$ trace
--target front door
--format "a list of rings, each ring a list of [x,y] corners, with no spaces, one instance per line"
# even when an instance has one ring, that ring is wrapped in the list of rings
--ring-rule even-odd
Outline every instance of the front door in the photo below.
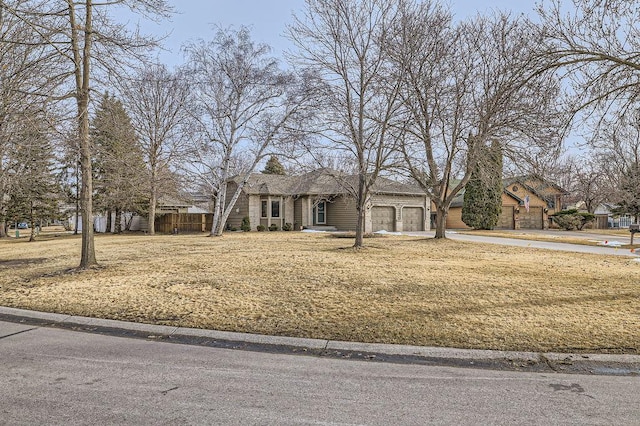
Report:
[[[326,201],[322,201],[317,203],[313,210],[314,216],[314,225],[325,225],[326,223]]]

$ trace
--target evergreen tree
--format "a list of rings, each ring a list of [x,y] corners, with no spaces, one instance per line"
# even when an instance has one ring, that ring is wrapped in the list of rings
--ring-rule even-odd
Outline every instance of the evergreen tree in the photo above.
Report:
[[[59,190],[54,171],[54,164],[55,160],[52,148],[47,133],[27,122],[27,127],[22,129],[20,141],[17,145],[15,154],[20,166],[16,170],[15,183],[10,193],[9,207],[6,216],[14,222],[27,222],[31,228],[30,241],[34,241],[36,237],[35,228],[40,225],[43,220],[52,219],[58,215],[58,196]]]
[[[136,211],[144,197],[144,184],[147,174],[142,152],[130,119],[121,102],[109,94],[105,94],[101,100],[91,126],[91,134],[96,155],[94,161],[94,173],[96,196],[95,207],[108,213],[107,232],[111,228],[110,224],[111,212],[115,212],[114,233],[121,233],[122,213],[126,211]]]
[[[613,213],[622,214],[628,214],[633,215],[635,219],[635,223],[639,223],[640,215],[640,162],[636,161],[630,164],[626,169],[620,179],[620,186],[618,206],[612,210]]]
[[[493,141],[490,147],[483,146],[477,163],[471,174],[471,177],[465,188],[464,199],[462,210],[462,219],[464,223],[475,229],[493,229],[497,225],[502,208],[502,194],[503,190],[502,177],[502,150],[499,142]]]
[[[262,172],[264,174],[285,175],[286,173],[284,167],[280,162],[276,156],[272,155],[268,160],[264,169]]]

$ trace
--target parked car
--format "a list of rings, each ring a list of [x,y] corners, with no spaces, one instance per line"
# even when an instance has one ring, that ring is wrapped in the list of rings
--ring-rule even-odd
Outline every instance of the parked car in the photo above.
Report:
[[[25,222],[21,222],[17,224],[17,228],[20,229],[29,229],[29,227],[27,223]],[[10,227],[12,229],[16,228],[16,224],[11,222]]]

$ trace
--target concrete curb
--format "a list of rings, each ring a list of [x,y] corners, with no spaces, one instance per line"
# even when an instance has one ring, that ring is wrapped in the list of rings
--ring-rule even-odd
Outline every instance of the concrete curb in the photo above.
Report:
[[[577,354],[567,353],[545,353],[483,350],[351,342],[263,335],[147,324],[34,311],[0,306],[0,321],[26,323],[44,327],[54,327],[80,331],[169,342],[258,351],[303,354],[360,360],[466,367],[473,367],[527,371],[600,374],[607,375],[640,375],[640,355]]]

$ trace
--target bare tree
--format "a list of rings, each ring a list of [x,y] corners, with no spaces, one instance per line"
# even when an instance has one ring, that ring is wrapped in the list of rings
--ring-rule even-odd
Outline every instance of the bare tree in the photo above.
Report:
[[[543,22],[546,47],[545,54],[549,62],[547,66],[557,69],[561,72],[572,90],[572,110],[574,114],[582,112],[585,119],[593,119],[596,126],[600,124],[600,120],[616,116],[635,115],[639,99],[640,93],[637,89],[640,64],[638,57],[640,50],[640,29],[637,24],[640,19],[640,10],[635,2],[624,0],[573,0],[569,2],[558,0],[543,1],[538,9]]]
[[[363,247],[365,213],[368,207],[371,189],[380,173],[388,167],[394,154],[395,136],[391,131],[391,123],[398,107],[399,80],[390,78],[387,43],[387,34],[397,16],[399,2],[390,0],[306,0],[306,10],[303,15],[294,17],[294,23],[290,27],[288,33],[298,49],[294,59],[316,72],[322,78],[323,90],[319,133],[330,144],[313,147],[332,151],[350,159],[356,170],[357,182],[343,186],[355,199],[358,218],[354,248]],[[326,157],[313,152],[314,157]]]
[[[392,34],[394,38],[389,55],[403,84],[402,94],[404,119],[399,129],[403,134],[403,142],[400,147],[408,174],[428,193],[436,208],[436,238],[445,238],[446,219],[451,201],[468,182],[481,149],[498,141],[504,154],[514,162],[529,158],[533,146],[556,150],[560,143],[556,133],[557,118],[553,102],[559,86],[551,73],[535,73],[539,69],[535,52],[537,30],[531,23],[502,14],[489,17],[478,16],[455,26],[450,12],[437,1],[415,2],[408,1],[403,4],[403,13]]]
[[[77,122],[82,181],[81,190],[82,230],[82,245],[79,269],[87,269],[97,264],[93,236],[92,178],[91,167],[92,152],[89,137],[89,107],[93,82],[92,66],[103,70],[105,77],[116,76],[123,73],[129,59],[142,59],[148,48],[154,45],[154,40],[142,38],[138,32],[128,34],[122,25],[115,24],[108,15],[108,9],[120,6],[150,16],[165,16],[171,11],[165,0],[115,0],[108,2],[61,0],[32,0],[19,3],[2,1],[3,10],[29,25],[30,30],[39,37],[38,45],[46,48],[43,54],[30,60],[34,63],[56,63],[47,75],[49,81],[60,82],[61,94],[38,93],[50,101],[71,99],[75,100],[75,118]],[[12,40],[14,44],[22,40]]]
[[[169,172],[176,166],[176,162],[184,159],[189,149],[188,139],[191,134],[188,130],[190,115],[188,111],[189,106],[190,92],[185,76],[179,72],[171,72],[163,64],[155,64],[140,71],[130,79],[124,81],[122,90],[143,150],[148,170],[147,189],[149,205],[148,218],[148,231],[151,236],[155,233],[155,219],[157,204],[160,197],[166,194],[164,188],[175,187],[175,174]]]
[[[195,142],[192,170],[199,171],[199,176],[216,196],[213,224],[211,231],[212,236],[222,235],[226,221],[250,175],[265,156],[270,155],[269,149],[279,143],[289,142],[300,135],[293,123],[305,119],[310,114],[309,101],[311,92],[308,88],[308,81],[280,69],[277,60],[268,56],[270,49],[267,45],[257,44],[252,40],[248,29],[244,27],[236,31],[219,29],[211,42],[199,41],[186,46],[195,97],[194,110],[199,135]],[[233,194],[227,194],[227,183],[235,174],[240,174],[238,187]],[[242,164],[240,170],[235,166]]]
[[[640,28],[637,24],[640,18],[640,10],[635,2],[620,0],[573,0],[570,8],[560,0],[549,0],[541,4],[538,9],[545,28],[547,67],[558,70],[563,76],[570,90],[570,101],[571,111],[588,134],[587,138],[603,170],[602,177],[592,171],[575,178],[583,182],[582,186],[599,181],[604,182],[609,200],[624,198],[621,188],[628,185],[628,177],[638,169],[638,116],[640,96],[638,79],[640,75]]]

